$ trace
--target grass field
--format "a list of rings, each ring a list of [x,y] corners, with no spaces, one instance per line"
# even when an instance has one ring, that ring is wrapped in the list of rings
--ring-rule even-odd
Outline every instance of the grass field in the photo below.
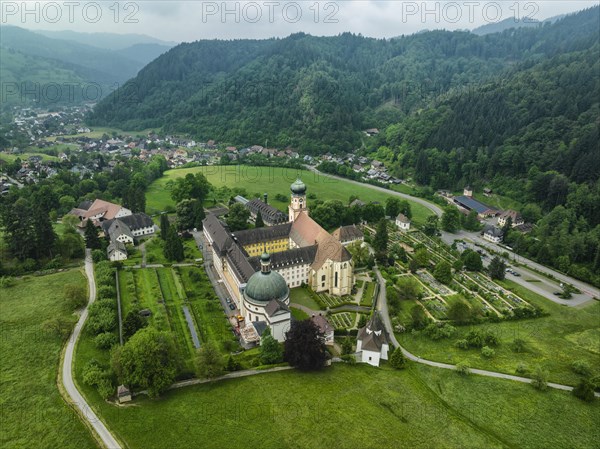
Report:
[[[299,304],[309,308],[312,310],[316,311],[320,310],[320,306],[316,302],[310,295],[307,289],[301,288],[295,288],[290,290],[290,301],[293,303]]]
[[[547,370],[551,381],[573,385],[578,382],[579,376],[570,370],[570,366],[573,361],[584,360],[589,363],[595,374],[600,374],[600,358],[597,350],[589,350],[600,345],[600,303],[596,302],[582,309],[570,308],[553,303],[511,281],[502,281],[501,285],[517,294],[532,304],[540,307],[549,313],[549,316],[529,320],[507,321],[470,326],[458,327],[457,335],[447,340],[434,341],[421,334],[413,335],[409,333],[398,335],[400,341],[408,350],[421,357],[441,362],[454,363],[465,361],[473,367],[514,374],[518,364],[523,363],[531,370],[540,365]],[[489,331],[499,338],[500,344],[495,350],[497,355],[490,359],[483,358],[478,349],[462,350],[454,346],[457,339],[463,338],[472,329]],[[526,351],[519,353],[512,351],[511,344],[516,337],[527,341]],[[402,304],[402,310],[409,310],[408,305]]]
[[[63,296],[63,287],[68,284],[81,284],[86,282],[79,270],[71,270],[61,273],[39,277],[29,277],[17,281],[13,287],[0,289],[0,445],[3,449],[14,448],[47,448],[76,449],[97,447],[88,430],[60,396],[56,385],[60,354],[64,341],[42,332],[42,323],[50,318],[61,317],[75,321],[75,317],[67,310]]]
[[[219,448],[224,447],[299,448],[487,448],[554,448],[595,447],[600,436],[596,423],[600,416],[600,403],[586,404],[564,392],[552,391],[541,393],[527,385],[475,376],[462,377],[451,371],[415,366],[401,372],[361,365],[355,366],[337,364],[321,372],[305,373],[293,371],[266,374],[202,385],[171,391],[158,400],[139,399],[134,406],[118,407],[102,402],[96,403],[108,424],[131,448]]]
[[[357,186],[346,181],[329,178],[310,171],[276,167],[256,167],[255,166],[210,166],[171,170],[165,172],[164,176],[151,184],[146,195],[148,213],[156,213],[164,210],[167,205],[174,205],[167,187],[168,181],[193,173],[202,172],[213,186],[218,187],[226,186],[246,189],[250,198],[268,192],[270,204],[282,210],[287,211],[290,184],[300,176],[307,186],[307,193],[316,195],[317,199],[326,200],[340,200],[346,205],[351,195],[355,195],[365,202],[376,201],[384,203],[389,194],[376,191],[366,186]],[[418,203],[411,202],[413,221],[417,224],[422,224],[431,213],[428,209]],[[278,201],[274,198],[277,193],[286,196],[286,201]]]
[[[46,154],[34,151],[27,151],[20,154],[14,154],[0,153],[0,160],[10,163],[14,162],[18,157],[23,162],[27,162],[30,156],[41,156],[43,161],[59,161],[58,157],[53,156]]]

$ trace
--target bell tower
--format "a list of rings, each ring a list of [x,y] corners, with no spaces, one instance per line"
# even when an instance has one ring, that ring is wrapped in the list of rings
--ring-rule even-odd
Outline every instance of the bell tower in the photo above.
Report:
[[[293,223],[298,216],[303,210],[308,215],[308,211],[306,199],[306,185],[298,178],[291,186],[291,199],[289,207],[289,221]]]

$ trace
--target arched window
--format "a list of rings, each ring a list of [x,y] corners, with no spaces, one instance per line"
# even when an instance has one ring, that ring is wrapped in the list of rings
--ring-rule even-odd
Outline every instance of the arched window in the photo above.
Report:
[[[323,274],[321,280],[324,282],[326,278],[325,274],[324,276]]]

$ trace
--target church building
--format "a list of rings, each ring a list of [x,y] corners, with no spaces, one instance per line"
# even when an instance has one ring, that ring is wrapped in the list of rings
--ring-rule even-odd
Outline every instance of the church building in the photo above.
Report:
[[[306,199],[306,185],[298,179],[291,186],[291,196],[288,211],[289,222],[265,227],[230,233],[225,224],[210,213],[203,222],[203,230],[208,249],[212,252],[214,267],[238,308],[247,311],[253,321],[259,314],[252,314],[252,306],[257,307],[252,299],[254,294],[250,280],[257,274],[263,273],[265,254],[268,254],[269,272],[278,274],[268,279],[282,278],[288,289],[299,287],[306,284],[316,292],[325,292],[332,295],[341,296],[350,294],[354,283],[354,266],[351,255],[339,240],[324,229],[310,217]],[[287,305],[290,301],[279,298],[279,303]],[[258,320],[262,321],[265,316],[262,312]],[[246,307],[245,302],[252,303],[251,307]]]

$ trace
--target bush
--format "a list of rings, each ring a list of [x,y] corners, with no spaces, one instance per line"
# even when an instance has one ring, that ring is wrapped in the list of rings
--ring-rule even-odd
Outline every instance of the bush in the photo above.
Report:
[[[97,301],[92,304],[89,309],[89,317],[87,327],[92,334],[95,335],[105,332],[111,332],[117,327],[117,315],[112,304],[109,304],[113,301],[101,300],[101,301]]]
[[[594,401],[594,390],[595,386],[589,379],[585,378],[578,383],[572,391],[573,395],[585,401],[590,402]]]
[[[102,368],[96,360],[92,359],[88,363],[84,369],[83,374],[83,380],[85,384],[96,387],[100,396],[104,399],[108,398],[114,393],[114,388],[108,371],[102,369]]]
[[[345,354],[341,356],[341,359],[345,362],[352,365],[356,364],[356,359],[354,355],[352,354]]]
[[[462,375],[466,375],[470,374],[470,369],[469,365],[464,362],[461,362],[457,364],[455,369],[458,374]]]
[[[81,285],[75,284],[69,284],[64,287],[64,294],[67,301],[68,305],[71,310],[75,310],[85,306],[87,302],[87,291],[85,287]]]
[[[495,354],[495,350],[487,346],[484,346],[481,350],[481,354],[486,358],[492,358]]]
[[[104,332],[99,334],[94,338],[94,342],[97,348],[102,349],[109,349],[116,344],[118,340],[115,334],[110,332]]]
[[[452,337],[456,329],[452,326],[446,323],[440,322],[430,324],[425,328],[424,333],[430,338],[435,341],[443,339]]]
[[[487,332],[484,337],[485,344],[488,346],[498,346],[499,342],[499,340],[497,336],[489,332]]]
[[[547,390],[547,376],[548,378],[547,372],[539,366],[537,366],[532,375],[532,381],[531,383],[533,387],[541,391]]]
[[[518,353],[524,352],[526,349],[526,341],[523,339],[519,338],[515,338],[512,343],[512,350]]]
[[[515,373],[523,376],[529,373],[529,371],[528,366],[521,362],[516,366]]]
[[[97,299],[115,299],[116,297],[116,290],[114,286],[112,285],[101,285],[97,290]]]
[[[460,339],[455,342],[455,346],[460,349],[466,350],[469,349],[469,342],[465,339]]]
[[[92,251],[92,259],[94,263],[99,263],[99,262],[107,260],[107,257],[105,252],[99,249],[96,249]]]
[[[484,338],[479,331],[473,330],[467,334],[466,339],[469,345],[469,347],[475,348],[479,348],[483,347],[484,343]]]
[[[586,377],[591,376],[592,372],[590,365],[585,361],[581,360],[577,360],[579,361],[574,361],[571,365],[571,367],[572,371],[576,373]]]

